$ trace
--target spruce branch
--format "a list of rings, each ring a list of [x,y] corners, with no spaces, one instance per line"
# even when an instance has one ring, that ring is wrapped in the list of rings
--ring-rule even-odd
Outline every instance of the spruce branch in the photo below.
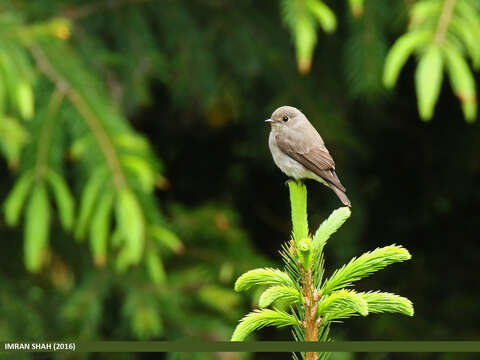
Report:
[[[328,295],[333,291],[345,287],[352,286],[352,283],[377,271],[393,263],[408,260],[412,257],[407,250],[400,246],[392,245],[389,246],[375,249],[374,251],[365,253],[358,258],[353,258],[350,262],[334,272],[332,276],[327,280],[324,283],[321,289],[322,295]]]
[[[335,233],[351,215],[351,211],[349,207],[343,207],[333,211],[331,215],[320,225],[313,238],[313,245],[316,250],[321,252],[327,241],[333,233]]]
[[[368,303],[362,295],[352,290],[341,289],[332,293],[324,298],[319,304],[317,310],[318,314],[324,317],[325,321],[336,319],[338,319],[338,313],[345,312],[357,313],[363,316],[368,315],[369,311]]]
[[[235,284],[235,291],[247,290],[254,286],[270,285],[260,296],[259,306],[263,310],[255,310],[241,319],[232,336],[232,341],[240,341],[254,331],[266,326],[293,326],[292,333],[295,341],[328,341],[330,327],[333,322],[355,316],[365,316],[371,313],[390,312],[413,316],[413,304],[406,298],[386,292],[357,292],[351,289],[344,289],[358,280],[393,263],[407,260],[412,257],[404,247],[393,245],[379,248],[355,258],[333,273],[329,279],[323,281],[324,265],[324,256],[323,251],[327,240],[350,216],[350,209],[345,207],[335,210],[320,226],[312,240],[308,234],[307,211],[307,196],[305,184],[291,181],[289,185],[293,231],[291,239],[282,245],[281,255],[284,263],[284,271],[268,268],[250,270],[238,278]],[[301,358],[308,360],[328,359],[329,353],[306,352]],[[278,301],[290,306],[289,313],[264,308],[273,305]]]
[[[302,283],[303,295],[305,304],[304,311],[304,337],[305,341],[318,341],[319,319],[317,312],[318,297],[316,295],[316,291],[314,287],[312,276],[312,268],[305,269],[301,268],[302,278]],[[317,353],[313,353],[309,352],[311,353],[306,353],[306,360],[313,360],[317,359]]]
[[[296,288],[288,286],[282,285],[279,285],[270,287],[263,292],[259,299],[259,307],[264,308],[269,306],[275,302],[276,300],[281,299],[288,304],[291,304],[296,302],[300,302],[304,300],[300,293]]]
[[[46,179],[51,188],[56,202],[61,223],[65,230],[69,231],[72,228],[74,220],[74,207],[75,202],[73,197],[64,178],[51,169],[48,169],[46,176]]]
[[[35,177],[32,170],[28,170],[22,174],[16,182],[6,199],[4,203],[5,217],[7,225],[11,226],[15,226],[19,224],[22,209],[25,201],[29,192],[34,181]]]
[[[7,199],[5,206],[7,223],[14,226],[18,223],[24,202],[27,202],[25,213],[24,232],[24,260],[27,271],[38,272],[44,263],[46,258],[50,232],[51,208],[47,186],[49,186],[57,206],[57,210],[62,226],[67,230],[71,229],[74,219],[74,200],[64,179],[52,169],[49,160],[52,150],[53,137],[58,112],[63,99],[63,93],[56,90],[52,95],[45,111],[37,115],[37,121],[41,124],[40,133],[35,146],[35,162],[32,168],[26,171],[22,176]]]
[[[413,316],[414,312],[413,305],[409,299],[391,293],[375,291],[371,292],[361,292],[355,293],[355,296],[363,300],[367,307],[369,314],[384,313],[398,313],[409,316]],[[328,321],[336,321],[359,315],[363,315],[360,311],[356,310],[353,306],[349,305],[349,306],[338,307],[328,314]],[[332,295],[336,293],[335,291]]]
[[[30,137],[29,134],[24,125],[14,118],[4,116],[0,122],[0,149],[4,154],[7,160],[8,165],[10,169],[14,170],[18,168],[20,162],[20,158],[23,148],[27,144]],[[2,90],[0,90],[0,98],[1,94]]]
[[[99,168],[94,171],[92,175],[88,179],[83,191],[80,201],[80,205],[78,218],[75,229],[74,234],[75,238],[79,240],[83,238],[85,234],[87,226],[94,209],[97,200],[100,192],[106,180],[107,176],[107,169],[103,168]]]
[[[105,157],[107,163],[112,173],[114,183],[116,187],[121,188],[127,187],[126,179],[119,161],[117,152],[111,140],[105,131],[97,117],[79,92],[73,88],[67,80],[58,72],[54,68],[41,48],[35,43],[30,46],[31,53],[37,64],[38,69],[42,72],[54,83],[61,93],[65,93],[67,97],[81,115],[93,133]]]
[[[53,92],[47,107],[45,124],[41,130],[38,142],[37,155],[35,167],[35,175],[39,180],[45,176],[48,169],[48,156],[49,146],[52,139],[55,126],[55,122],[57,118],[57,114],[64,96],[63,90],[57,89]]]
[[[307,207],[307,193],[305,185],[302,183],[289,180],[288,184],[290,192],[291,207],[291,211],[293,231],[293,238],[297,245],[299,241],[308,237],[309,230],[308,230]]]
[[[278,310],[262,309],[264,310],[255,310],[244,317],[236,328],[232,336],[231,341],[241,341],[252,332],[267,326],[271,326],[282,327],[299,325],[295,317],[285,312]]]
[[[438,44],[442,44],[444,42],[447,30],[452,17],[455,4],[457,0],[445,0],[444,2],[438,22],[434,37],[434,42]]]
[[[386,57],[385,61],[383,79],[384,84],[388,89],[394,86],[401,69],[412,54],[416,55],[418,63],[415,73],[415,84],[418,101],[418,109],[420,117],[423,121],[428,121],[433,117],[436,104],[440,95],[445,69],[455,94],[459,99],[466,122],[475,122],[477,113],[477,96],[474,76],[468,62],[470,57],[473,70],[478,70],[480,66],[480,43],[474,39],[480,38],[480,11],[468,0],[420,0],[413,5],[410,12],[410,20],[408,32],[400,37],[393,45]]]
[[[48,242],[50,227],[51,210],[46,189],[44,182],[36,182],[33,187],[31,196],[26,209],[24,237],[24,258],[26,269],[32,272],[37,272],[41,267],[45,258],[45,254]]]
[[[364,298],[367,303],[368,307],[368,311],[371,313],[381,313],[385,312],[390,313],[400,313],[409,316],[414,316],[414,310],[412,302],[408,299],[404,297],[395,294],[384,292],[375,291],[373,292],[360,292],[359,294]]]
[[[148,237],[156,238],[160,231],[148,232],[149,226],[164,228],[162,217],[151,197],[154,188],[159,180],[160,165],[146,140],[132,132],[112,108],[109,100],[102,92],[102,87],[85,71],[76,54],[70,52],[67,46],[60,42],[41,43],[29,42],[28,47],[38,68],[55,87],[49,109],[44,140],[51,139],[54,117],[64,96],[68,101],[66,109],[73,108],[84,123],[88,135],[82,134],[71,147],[71,154],[82,159],[84,164],[91,165],[91,159],[104,159],[104,164],[95,164],[96,168],[89,176],[81,197],[79,215],[75,228],[75,238],[82,239],[87,233],[96,266],[104,266],[106,262],[107,244],[109,237],[119,249],[116,259],[116,270],[123,271],[141,261],[145,251],[155,253],[158,249],[156,243],[150,242]],[[58,208],[63,211],[61,218],[64,227],[70,229],[71,225],[72,204],[64,194],[65,184],[52,174],[51,184],[57,195]],[[159,262],[154,256],[149,255],[148,268],[150,273],[159,273]],[[43,174],[46,168],[43,161],[46,151],[42,147],[39,151],[40,157],[35,174]],[[161,237],[172,246],[181,247],[181,242],[168,234],[165,228]],[[94,156],[86,156],[93,147]],[[98,146],[92,147],[93,140]],[[73,66],[76,73],[70,72]],[[48,142],[43,140],[41,147]],[[113,216],[116,221],[112,224]]]
[[[305,0],[301,1],[295,0],[284,0],[280,3],[283,20],[291,32],[296,51],[297,63],[298,71],[302,74],[306,74],[310,71],[314,49],[317,41],[317,29],[318,25],[327,33],[331,33],[335,31],[337,24],[337,20],[333,11],[320,0]]]
[[[254,286],[261,285],[281,285],[294,286],[293,282],[287,273],[281,271],[277,269],[267,268],[262,268],[248,271],[239,277],[235,283],[235,291],[243,291],[248,289]]]

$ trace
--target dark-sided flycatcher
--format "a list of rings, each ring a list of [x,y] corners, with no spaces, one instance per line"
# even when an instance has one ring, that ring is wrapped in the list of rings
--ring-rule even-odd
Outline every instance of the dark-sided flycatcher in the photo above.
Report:
[[[308,178],[313,179],[322,183],[332,189],[336,194],[344,205],[351,207],[351,203],[345,193],[346,189],[341,183],[335,171],[335,164],[324,143],[322,138],[303,113],[294,107],[286,106],[282,106],[275,110],[272,114],[270,119],[264,121],[271,123],[271,131],[269,137],[269,147],[276,165],[288,176],[296,180]]]

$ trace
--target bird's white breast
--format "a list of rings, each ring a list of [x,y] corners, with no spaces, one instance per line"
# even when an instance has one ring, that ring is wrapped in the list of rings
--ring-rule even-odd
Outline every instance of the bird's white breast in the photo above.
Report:
[[[269,139],[269,146],[273,159],[275,163],[280,169],[284,173],[288,176],[295,179],[312,179],[318,181],[324,185],[329,186],[322,178],[317,175],[306,168],[301,164],[289,156],[282,152],[276,143],[275,136],[274,132],[270,132]]]
[[[295,179],[299,179],[309,177],[307,173],[311,173],[305,167],[284,153],[280,150],[276,143],[275,136],[272,132],[270,132],[269,139],[269,147],[272,154],[273,159],[275,163],[281,170],[286,175]]]

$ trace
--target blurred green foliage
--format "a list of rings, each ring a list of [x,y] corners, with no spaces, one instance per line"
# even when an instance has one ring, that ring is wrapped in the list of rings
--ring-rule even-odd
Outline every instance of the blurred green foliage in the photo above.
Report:
[[[465,240],[463,261],[450,268],[447,276],[465,279],[465,288],[472,283],[461,266],[471,264],[475,246],[468,241],[476,224],[471,217],[452,215],[473,213],[480,200],[474,189],[480,168],[477,154],[480,149],[478,134],[452,118],[461,118],[460,109],[442,79],[444,68],[467,120],[476,119],[476,77],[479,10],[476,0],[366,1],[289,0],[229,2],[225,0],[170,1],[140,0],[58,1],[1,0],[0,5],[0,151],[5,160],[1,162],[0,198],[4,216],[0,224],[3,249],[0,255],[0,334],[2,339],[184,339],[227,340],[240,316],[258,305],[259,292],[253,304],[231,290],[235,277],[252,268],[270,266],[280,259],[275,249],[289,236],[287,197],[281,173],[274,167],[266,144],[267,130],[262,122],[278,105],[289,104],[301,108],[319,130],[331,150],[354,205],[353,215],[327,256],[337,265],[359,252],[388,241],[405,244],[415,256],[412,274],[385,279],[376,287],[405,294],[416,304],[418,321],[412,325],[384,318],[359,325],[370,332],[338,332],[333,338],[352,339],[354,333],[372,339],[387,336],[397,339],[458,336],[475,339],[474,316],[449,316],[458,301],[469,315],[474,311],[468,291],[442,291],[446,299],[434,308],[440,286],[460,286],[461,281],[435,282],[443,267],[429,261],[451,262],[454,239]],[[311,185],[311,221],[314,227],[339,204],[324,189]],[[422,256],[420,239],[433,242],[436,229],[446,226],[442,234],[449,242],[434,256]],[[420,116],[427,120],[437,105],[436,119],[428,129],[421,126],[416,111],[413,83],[417,89]],[[428,32],[427,40],[406,45],[404,40]],[[405,291],[400,280],[407,277],[417,280]],[[413,52],[420,61],[415,70],[407,59]],[[212,358],[218,355],[195,354],[196,359]],[[170,358],[191,358],[182,354],[170,354]],[[425,278],[412,275],[432,270]],[[386,91],[384,85],[396,87],[395,93]]]
[[[400,70],[412,52],[416,52],[419,59],[415,76],[415,80],[419,112],[422,120],[430,120],[433,115],[434,108],[440,93],[444,68],[449,75],[451,86],[461,103],[463,112],[466,120],[472,122],[476,120],[477,114],[477,100],[474,76],[467,61],[469,56],[476,71],[480,66],[480,45],[477,40],[480,36],[479,2],[472,0],[452,0],[446,1],[434,0],[432,1],[420,1],[414,4],[410,11],[410,24],[408,33],[399,38],[392,48],[386,60],[384,76],[384,82],[387,87],[394,86]]]

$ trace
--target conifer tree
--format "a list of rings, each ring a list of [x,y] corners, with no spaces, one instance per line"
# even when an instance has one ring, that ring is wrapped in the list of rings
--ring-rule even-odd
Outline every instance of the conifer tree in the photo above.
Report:
[[[258,302],[260,308],[251,312],[241,319],[232,336],[231,341],[242,341],[251,333],[266,326],[284,327],[289,326],[293,328],[292,332],[296,341],[329,341],[329,331],[333,323],[354,316],[388,312],[413,316],[414,311],[411,301],[393,293],[378,291],[358,292],[352,289],[354,283],[393,263],[409,260],[411,256],[409,252],[401,246],[393,245],[375,249],[351,260],[329,276],[325,276],[324,260],[324,250],[328,240],[350,216],[350,210],[347,206],[335,210],[319,227],[312,236],[309,231],[307,215],[307,193],[305,185],[301,182],[289,181],[292,223],[292,239],[283,245],[281,253],[284,264],[284,270],[272,268],[263,268],[251,270],[240,276],[235,283],[235,291],[243,291],[259,285],[265,287]],[[302,353],[302,358],[310,360],[327,358],[329,353]],[[277,301],[288,307],[287,311],[276,308]]]

